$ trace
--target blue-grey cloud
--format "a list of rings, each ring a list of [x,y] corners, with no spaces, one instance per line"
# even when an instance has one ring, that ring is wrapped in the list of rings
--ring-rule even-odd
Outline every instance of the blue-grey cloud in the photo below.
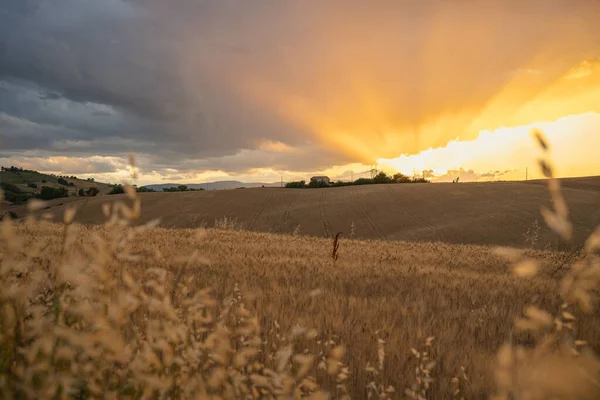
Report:
[[[582,58],[598,55],[600,32],[598,3],[587,1],[555,1],[550,5],[536,1],[507,2],[491,1],[484,6],[440,1],[323,1],[155,0],[0,0],[0,134],[4,152],[45,154],[112,155],[132,151],[150,156],[157,165],[203,165],[217,157],[241,154],[239,163],[229,156],[224,169],[250,168],[272,163],[290,168],[308,169],[355,161],[339,149],[329,148],[301,121],[290,120],[276,110],[277,105],[251,96],[246,89],[248,83],[288,94],[324,112],[339,103],[360,104],[362,91],[353,90],[356,66],[373,91],[379,91],[398,121],[410,128],[437,114],[481,107],[535,54],[545,54],[544,60],[555,59],[554,64],[537,65],[542,72],[534,77],[542,85]],[[265,140],[276,140],[303,150],[283,156],[248,157]],[[442,137],[429,139],[424,131],[422,145],[441,144],[457,135],[450,131]],[[411,144],[400,151],[412,153],[420,148]]]

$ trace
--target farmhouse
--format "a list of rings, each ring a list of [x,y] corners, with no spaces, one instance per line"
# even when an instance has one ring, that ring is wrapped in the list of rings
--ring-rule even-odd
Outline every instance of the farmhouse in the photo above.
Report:
[[[330,184],[330,178],[326,176],[315,176],[310,178],[311,182],[322,182],[328,184]]]

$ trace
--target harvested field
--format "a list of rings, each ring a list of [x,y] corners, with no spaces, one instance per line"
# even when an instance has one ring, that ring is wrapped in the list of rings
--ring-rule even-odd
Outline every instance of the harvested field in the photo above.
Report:
[[[407,184],[375,185],[319,189],[296,189],[262,188],[220,191],[169,193],[142,193],[143,210],[142,223],[159,218],[163,227],[173,228],[214,227],[223,219],[245,230],[275,233],[297,233],[319,237],[331,237],[341,230],[347,238],[354,232],[354,238],[365,239],[440,242],[459,244],[495,244],[543,248],[557,243],[555,236],[546,228],[540,215],[540,206],[552,204],[544,181],[524,182],[472,183],[456,184]],[[563,194],[572,211],[570,217],[576,227],[573,242],[579,246],[600,222],[600,177],[563,180]],[[59,218],[67,206],[74,205],[80,209],[75,221],[86,224],[101,224],[104,220],[100,205],[108,201],[122,200],[124,196],[104,196],[90,199],[62,199],[50,202],[48,212]],[[536,229],[536,225],[540,227],[536,243],[527,242],[524,236]],[[16,207],[17,214],[25,215],[25,207]]]

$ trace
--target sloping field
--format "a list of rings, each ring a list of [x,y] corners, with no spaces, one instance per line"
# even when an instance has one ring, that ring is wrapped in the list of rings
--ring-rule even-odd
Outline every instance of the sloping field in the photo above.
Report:
[[[235,297],[259,317],[262,341],[258,362],[272,365],[268,358],[287,345],[286,338],[296,323],[317,329],[317,337],[297,345],[294,351],[315,354],[317,363],[333,346],[342,345],[347,349],[342,363],[350,368],[347,386],[352,399],[366,398],[366,388],[372,378],[386,387],[392,385],[400,393],[415,382],[415,368],[418,364],[410,348],[425,349],[437,363],[432,372],[435,381],[426,398],[449,399],[459,385],[451,379],[460,377],[461,398],[486,399],[495,388],[493,373],[497,351],[509,337],[531,344],[531,336],[513,331],[513,321],[529,303],[553,312],[561,303],[552,271],[564,262],[564,254],[531,250],[528,254],[542,263],[539,275],[532,279],[514,277],[504,260],[492,254],[492,248],[486,246],[341,240],[337,263],[331,259],[331,240],[301,236],[210,230],[200,241],[193,230],[152,229],[141,233],[124,247],[119,235],[127,235],[121,227],[115,233],[98,226],[72,226],[64,242],[65,228],[57,224],[23,225],[18,227],[21,244],[31,255],[32,269],[42,264],[49,274],[61,267],[61,254],[73,256],[73,268],[64,267],[67,274],[83,273],[87,279],[97,273],[102,279],[100,287],[117,287],[130,296],[117,277],[125,272],[133,277],[133,282],[156,282],[152,276],[159,268],[167,271],[166,287],[156,293],[172,293],[174,305],[184,304],[188,291],[212,287],[219,304],[239,288],[242,297]],[[589,342],[596,351],[600,341],[600,320],[597,313],[588,317],[574,310],[577,321],[577,338]],[[385,341],[385,363],[376,377],[365,371],[367,365],[378,366],[378,338]],[[325,389],[335,392],[334,383],[322,369],[311,368],[310,372]],[[122,307],[118,296],[101,310]],[[143,328],[145,319],[137,316],[126,320]],[[107,238],[112,245],[99,245],[95,234]],[[180,329],[188,321],[181,317],[171,329]],[[429,336],[435,336],[431,348],[424,348],[423,344]],[[89,265],[76,255],[85,248],[82,253],[91,258]],[[99,266],[107,266],[109,273],[99,274]],[[210,371],[195,372],[209,380]],[[117,276],[115,283],[105,283],[109,276]],[[70,243],[67,251],[62,254],[63,243]],[[108,371],[114,371],[115,365],[108,364]],[[39,255],[33,248],[44,248]],[[113,338],[123,334],[110,332]],[[188,258],[196,250],[197,257]],[[544,385],[539,378],[535,385]],[[141,257],[127,257],[138,253]]]
[[[226,217],[245,230],[276,233],[297,233],[321,237],[331,237],[341,230],[345,237],[368,239],[444,242],[448,243],[524,245],[527,231],[535,232],[536,221],[540,227],[538,243],[526,243],[540,248],[555,242],[555,237],[545,226],[540,216],[540,206],[550,206],[549,195],[545,184],[540,181],[527,182],[443,184],[414,184],[374,185],[321,189],[296,189],[262,188],[222,191],[141,194],[143,213],[142,223],[160,217],[161,226],[171,228],[191,228],[203,225],[211,227]],[[600,177],[565,180],[563,193],[571,210],[571,218],[576,228],[574,242],[579,245],[600,222]],[[105,221],[100,206],[107,201],[123,200],[124,196],[104,196],[90,199],[62,199],[52,202],[49,211],[59,218],[67,205],[75,205],[80,208],[75,221],[87,224],[98,224]],[[22,207],[17,213],[22,216],[25,212]]]
[[[29,184],[35,184],[39,189],[43,186],[56,187],[54,188],[64,187],[71,193],[75,193],[81,188],[85,190],[91,187],[97,187],[101,194],[107,194],[111,189],[106,183],[96,182],[90,182],[86,180],[80,179],[65,178],[66,182],[73,183],[74,186],[64,186],[59,184],[57,176],[31,171],[6,171],[0,171],[0,182],[13,184],[20,188],[22,191],[29,192],[33,192],[38,191],[26,186]]]

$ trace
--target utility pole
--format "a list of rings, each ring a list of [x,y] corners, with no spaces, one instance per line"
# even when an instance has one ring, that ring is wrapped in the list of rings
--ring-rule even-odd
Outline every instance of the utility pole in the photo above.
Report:
[[[354,181],[353,176],[353,171],[351,171],[351,181],[353,182]]]
[[[281,186],[283,189],[283,176],[281,176]]]
[[[528,179],[528,167],[526,167],[526,182]]]

